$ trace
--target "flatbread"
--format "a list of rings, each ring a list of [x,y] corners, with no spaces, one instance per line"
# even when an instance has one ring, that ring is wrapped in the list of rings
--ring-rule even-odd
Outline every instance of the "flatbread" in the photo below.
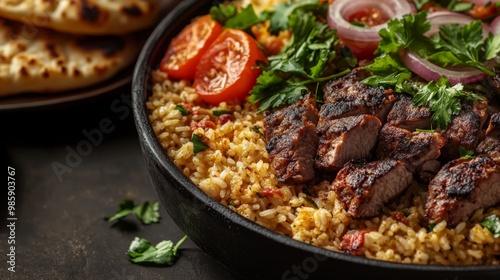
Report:
[[[77,34],[93,35],[112,34],[124,34],[152,26],[156,21],[159,14],[159,0],[0,0],[0,17],[23,22],[26,24],[54,29],[60,31]]]
[[[4,96],[28,92],[51,93],[86,87],[108,79],[135,61],[141,45],[141,41],[133,35],[111,36],[76,36],[6,20],[0,18],[0,96]]]

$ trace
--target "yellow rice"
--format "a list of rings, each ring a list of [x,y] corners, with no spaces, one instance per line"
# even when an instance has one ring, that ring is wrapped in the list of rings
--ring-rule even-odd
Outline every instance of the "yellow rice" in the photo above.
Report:
[[[476,211],[467,223],[463,222],[452,228],[446,226],[445,222],[438,223],[431,231],[425,226],[425,217],[423,208],[426,188],[415,184],[393,202],[385,207],[381,215],[372,219],[354,220],[349,217],[335,193],[329,190],[330,182],[325,181],[314,187],[318,195],[310,198],[300,188],[278,182],[271,167],[264,141],[260,132],[264,129],[263,116],[255,113],[255,108],[249,104],[233,105],[222,103],[216,107],[203,106],[198,102],[196,94],[188,81],[170,81],[165,73],[157,71],[152,75],[156,83],[152,95],[147,103],[151,125],[164,150],[182,172],[211,197],[243,216],[269,229],[303,242],[339,252],[342,236],[350,229],[369,229],[373,230],[365,235],[365,256],[369,258],[405,263],[450,265],[499,264],[500,238],[494,238],[491,232],[479,224],[486,217],[492,214],[500,215],[500,207]],[[194,155],[191,139],[192,133],[205,136],[208,140],[209,148]],[[234,119],[220,126],[212,113],[214,109],[233,111]],[[216,130],[199,128],[192,132],[190,125],[203,119],[210,120],[217,124]],[[407,224],[397,221],[390,213],[408,208]],[[192,114],[184,117],[175,107],[184,104],[193,104]],[[258,193],[265,189],[280,189],[283,196],[263,197]]]

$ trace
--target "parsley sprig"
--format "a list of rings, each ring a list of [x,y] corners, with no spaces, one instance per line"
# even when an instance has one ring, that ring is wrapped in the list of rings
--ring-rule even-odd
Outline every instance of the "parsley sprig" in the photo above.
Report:
[[[318,83],[347,74],[350,70],[334,69],[332,61],[337,58],[336,48],[339,41],[334,30],[330,29],[327,24],[314,14],[318,11],[326,11],[327,4],[316,0],[310,0],[295,3],[284,3],[277,6],[270,19],[270,31],[275,33],[287,29],[291,30],[292,36],[289,42],[279,54],[269,57],[269,66],[264,66],[264,70],[257,80],[257,84],[250,93],[249,102],[254,103],[259,102],[258,112],[260,112],[283,105],[289,105],[295,103],[307,92],[312,89],[319,89]]]
[[[376,51],[377,57],[372,64],[365,67],[374,74],[362,82],[372,86],[380,86],[392,88],[397,92],[412,94],[415,105],[420,106],[427,106],[433,112],[432,121],[437,127],[445,129],[451,120],[452,116],[460,113],[463,101],[475,101],[483,98],[465,90],[462,84],[451,85],[446,77],[442,77],[437,81],[432,81],[427,84],[410,81],[415,75],[401,62],[399,54],[403,51],[410,51],[443,67],[450,66],[469,66],[480,70],[489,75],[495,75],[495,70],[484,63],[498,56],[500,52],[500,35],[490,35],[484,39],[482,35],[482,28],[479,21],[474,21],[462,27],[456,24],[441,26],[439,34],[430,38],[425,35],[431,28],[431,24],[427,20],[427,12],[423,11],[416,14],[409,14],[400,19],[394,19],[388,22],[387,28],[381,30],[379,34],[382,38]]]
[[[186,235],[175,244],[172,241],[168,240],[161,241],[156,245],[151,244],[149,241],[143,238],[136,237],[131,243],[127,252],[130,261],[134,263],[149,263],[163,265],[173,265],[176,260],[178,256],[178,250],[181,245],[187,238]]]

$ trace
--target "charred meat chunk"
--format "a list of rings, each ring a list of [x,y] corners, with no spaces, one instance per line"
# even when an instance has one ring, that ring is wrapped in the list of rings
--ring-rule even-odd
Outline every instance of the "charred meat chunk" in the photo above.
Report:
[[[460,158],[447,163],[438,173],[430,183],[429,188],[429,194],[425,206],[425,210],[428,220],[435,223],[446,221],[448,225],[453,226],[468,218],[476,209],[491,207],[500,201],[500,166],[494,163],[490,158],[483,156],[479,156],[471,159]]]
[[[477,148],[477,154],[484,155],[490,157],[495,163],[500,164],[500,139],[496,139],[492,137],[486,137],[486,139],[479,144]]]
[[[453,116],[450,125],[442,134],[446,142],[445,146],[442,150],[442,156],[441,160],[447,162],[460,157],[459,148],[461,147],[464,149],[474,151],[477,145],[479,140],[482,136],[482,129],[487,117],[486,111],[487,103],[482,101],[480,102],[475,102],[471,105],[470,103],[463,105],[462,110],[459,115]]]
[[[441,167],[441,163],[437,160],[429,160],[417,167],[416,171],[416,175],[419,181],[428,184],[435,176],[439,171]]]
[[[412,175],[407,169],[404,163],[391,159],[384,159],[364,164],[358,164],[351,162],[346,164],[344,168],[340,170],[332,184],[332,188],[335,192],[349,214],[354,218],[368,218],[379,214],[385,203],[391,200],[407,188],[411,183],[413,179]]]
[[[371,75],[369,71],[362,68],[356,68],[348,74],[340,78],[329,81],[326,83],[323,89],[325,103],[341,103],[340,108],[350,108],[358,112],[352,113],[353,114],[364,114],[368,113],[377,117],[383,122],[385,122],[387,115],[396,99],[391,90],[385,90],[379,87],[374,87],[361,83],[362,80]]]
[[[440,155],[440,149],[445,145],[443,138],[439,133],[425,132],[411,132],[405,129],[399,128],[389,124],[387,124],[382,127],[375,156],[379,159],[388,158],[399,160],[405,163],[410,171],[414,172],[418,167],[427,161],[437,159]]]
[[[491,115],[488,127],[486,130],[486,135],[487,137],[491,137],[496,139],[500,139],[500,113],[496,113],[492,115]]]
[[[322,126],[322,130],[317,129],[320,137],[319,144],[315,160],[315,165],[319,170],[335,172],[339,170],[348,162],[352,160],[357,160],[364,159],[370,156],[376,145],[379,132],[382,124],[378,118],[370,115],[362,115],[358,116],[353,116],[330,121]]]
[[[431,124],[431,120],[432,114],[428,107],[414,105],[412,98],[406,95],[399,95],[397,100],[388,115],[387,120],[388,123],[394,126],[411,131],[415,131],[417,129],[426,129],[430,128]]]
[[[317,111],[315,107],[314,100],[309,96],[305,96],[302,100],[291,106],[282,109],[273,113],[265,118],[265,131],[264,136],[267,142],[266,149],[271,160],[271,165],[275,171],[279,181],[292,184],[302,184],[311,180],[315,177],[314,160],[319,140],[316,131],[316,124],[318,120]]]

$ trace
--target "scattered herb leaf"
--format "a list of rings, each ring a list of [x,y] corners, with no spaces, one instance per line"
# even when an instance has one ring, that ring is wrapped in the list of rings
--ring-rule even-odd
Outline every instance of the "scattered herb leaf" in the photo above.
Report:
[[[109,217],[105,217],[104,219],[111,222],[121,219],[131,214],[135,214],[138,219],[144,224],[149,224],[158,222],[160,218],[159,209],[159,202],[157,201],[151,203],[147,201],[139,205],[135,205],[132,200],[124,200],[119,203],[119,209],[114,215]]]
[[[263,133],[261,132],[259,127],[257,126],[253,126],[252,128],[254,131],[255,132],[260,135],[263,135]]]
[[[500,220],[498,216],[493,214],[485,218],[480,224],[487,229],[493,234],[494,238],[496,238],[500,237]]]
[[[214,116],[218,116],[218,117],[225,114],[232,114],[232,112],[231,111],[223,110],[213,110],[212,113]]]
[[[185,236],[177,242],[174,247],[173,242],[169,240],[160,242],[156,245],[153,246],[148,240],[142,238],[136,237],[131,243],[127,252],[130,261],[134,263],[151,263],[163,265],[173,265],[178,257],[178,250],[181,245],[187,238],[187,236]]]
[[[317,209],[319,209],[318,205],[316,203],[312,198],[308,197],[304,197],[304,201],[305,200],[312,206]]]
[[[432,133],[436,132],[436,130],[432,129],[418,129],[417,127],[416,132]]]
[[[411,208],[405,208],[400,211],[406,216],[404,217],[407,217],[412,213]]]
[[[474,158],[475,155],[473,150],[468,150],[461,146],[459,146],[458,149],[459,154],[461,158],[468,159]]]
[[[174,108],[179,111],[180,111],[180,113],[184,116],[186,116],[190,114],[190,113],[191,112],[186,109],[181,105],[178,105]]]
[[[360,22],[352,21],[354,22],[350,22],[351,25],[359,27],[366,27],[366,25],[364,23]]]
[[[438,223],[430,223],[428,226],[428,227],[429,232],[432,232],[434,228],[437,224]]]
[[[196,154],[205,150],[209,148],[209,147],[204,141],[204,137],[197,134],[193,134],[191,140],[192,144],[193,143],[194,152],[195,156]]]

